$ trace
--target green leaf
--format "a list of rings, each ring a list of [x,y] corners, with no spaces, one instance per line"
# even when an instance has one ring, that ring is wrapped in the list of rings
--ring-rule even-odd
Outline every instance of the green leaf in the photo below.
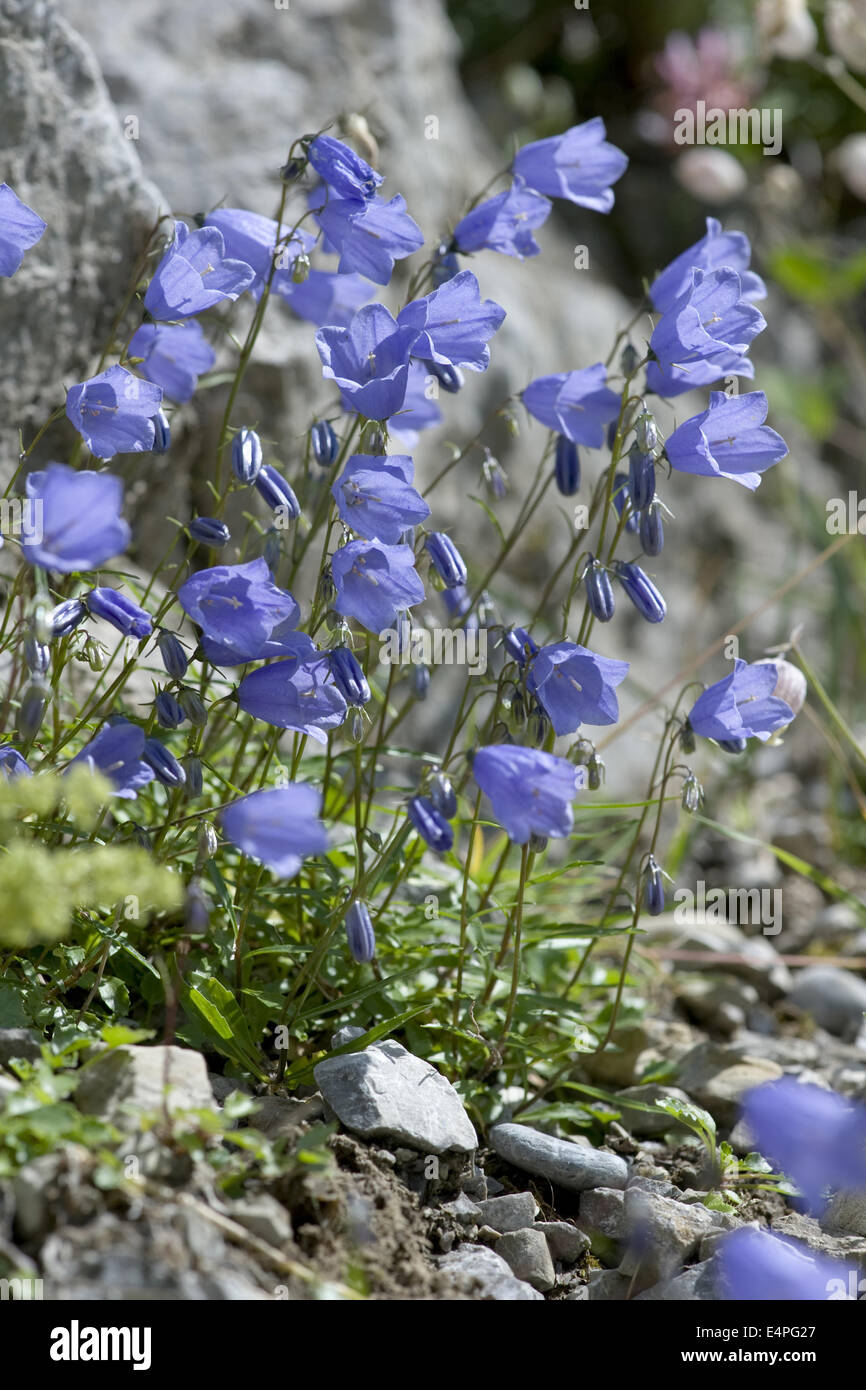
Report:
[[[262,1066],[259,1052],[250,1034],[246,1020],[233,994],[218,980],[212,978],[202,982],[201,988],[189,987],[184,992],[184,1005],[194,1013],[221,1053],[251,1072],[264,1082],[267,1078]]]

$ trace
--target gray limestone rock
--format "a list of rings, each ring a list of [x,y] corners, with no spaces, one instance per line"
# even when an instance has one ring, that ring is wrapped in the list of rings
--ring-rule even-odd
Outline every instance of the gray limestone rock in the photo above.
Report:
[[[490,1144],[499,1155],[523,1170],[548,1179],[569,1190],[579,1192],[598,1187],[625,1188],[629,1169],[624,1160],[615,1154],[556,1138],[526,1126],[508,1123],[494,1126],[490,1132]]]

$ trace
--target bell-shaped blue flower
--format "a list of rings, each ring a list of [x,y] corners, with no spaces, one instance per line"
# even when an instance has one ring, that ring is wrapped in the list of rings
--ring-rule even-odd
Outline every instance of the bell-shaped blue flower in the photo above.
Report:
[[[137,364],[137,371],[148,380],[161,388],[166,398],[177,403],[189,401],[196,390],[199,376],[211,370],[216,360],[216,355],[206,338],[200,324],[193,320],[182,324],[146,323],[141,325],[130,341],[127,351],[128,360],[141,359]]]
[[[530,143],[518,151],[513,163],[513,173],[523,179],[527,186],[548,197],[565,199],[581,206],[605,213],[610,211],[614,203],[612,185],[621,177],[628,165],[628,157],[615,146],[607,142],[604,120],[597,117],[571,128],[563,134]]]
[[[819,1212],[829,1189],[866,1189],[866,1105],[818,1086],[802,1082],[792,1076],[784,1077],[752,1089],[743,1097],[743,1117],[759,1151],[794,1182],[807,1200],[811,1211]]]
[[[92,453],[101,459],[108,459],[119,453],[149,452],[154,448],[157,416],[161,405],[163,393],[160,387],[133,375],[123,367],[113,366],[95,377],[70,388],[67,394],[66,414]]]
[[[423,601],[424,586],[414,567],[414,554],[407,545],[389,546],[377,541],[352,541],[338,549],[332,558],[332,576],[336,588],[335,609],[344,616],[354,618],[371,632],[377,634],[396,625],[398,613]]]
[[[602,362],[585,369],[538,378],[525,389],[522,396],[523,404],[532,415],[548,427],[576,443],[591,447],[602,447],[607,423],[617,418],[620,408],[620,397],[606,385],[607,371]]]
[[[154,771],[144,758],[145,734],[139,726],[125,720],[120,720],[116,723],[106,725],[81,751],[71,762],[69,766],[83,765],[107,778],[114,788],[114,795],[126,800],[135,799],[139,790],[154,780]]]
[[[470,271],[463,271],[425,297],[411,302],[400,311],[397,321],[400,326],[415,328],[419,335],[412,348],[412,355],[417,358],[455,367],[466,367],[474,371],[485,371],[490,361],[489,340],[501,325],[505,317],[505,310],[493,300],[481,300],[478,281]]]
[[[327,730],[340,726],[346,717],[347,703],[336,684],[328,654],[319,652],[307,634],[297,633],[285,640],[284,647],[289,653],[286,658],[256,669],[246,676],[238,688],[238,702],[241,709],[268,724],[307,734],[323,744],[327,741]]]
[[[12,277],[20,266],[25,252],[39,241],[47,226],[46,222],[18,197],[10,186],[5,182],[0,185],[0,276]]]
[[[65,573],[95,569],[125,551],[130,539],[130,528],[121,515],[123,484],[115,475],[87,470],[78,471],[60,463],[48,463],[44,470],[29,474],[26,480],[26,495],[31,505],[25,508],[21,543],[23,556],[28,563]]]
[[[548,219],[552,206],[548,198],[527,187],[522,179],[516,177],[509,189],[486,200],[470,211],[456,226],[453,239],[456,249],[463,254],[489,249],[505,255],[522,259],[539,254],[540,249],[532,234]]]
[[[193,574],[179,589],[177,597],[184,610],[202,629],[202,643],[207,659],[218,665],[236,665],[284,652],[284,640],[295,632],[300,615],[299,606],[291,594],[276,587],[263,557],[243,564],[212,567]]]
[[[280,879],[295,878],[305,857],[326,853],[328,846],[327,832],[320,818],[322,800],[320,792],[309,784],[290,783],[284,786],[257,791],[234,802],[222,812],[221,823],[225,837],[245,854],[265,865]]]
[[[654,308],[660,313],[666,311],[691,285],[693,269],[698,269],[705,272],[725,267],[735,270],[740,276],[743,298],[752,301],[766,297],[766,287],[760,277],[750,270],[751,248],[748,237],[742,232],[723,232],[719,220],[707,216],[705,236],[674,259],[654,280],[649,291]]]
[[[363,202],[375,196],[376,190],[384,181],[384,177],[376,171],[348,145],[332,136],[324,134],[317,136],[309,145],[308,158],[310,163],[330,190],[339,198]]]
[[[765,742],[775,730],[790,724],[794,716],[789,704],[773,694],[779,674],[775,663],[765,662],[749,664],[738,658],[729,674],[706,689],[697,699],[688,714],[688,725],[695,734],[721,742],[753,737]]]
[[[579,770],[565,760],[543,751],[510,744],[497,744],[479,749],[474,755],[472,769],[474,780],[491,802],[494,814],[513,842],[524,845],[533,834],[561,839],[570,834],[573,826],[572,802],[578,789]]]
[[[414,465],[410,455],[374,455],[356,454],[349,459],[344,470],[331,489],[340,516],[347,527],[366,539],[376,539],[389,544],[398,544],[404,531],[424,521],[430,514],[430,509],[413,485]]]
[[[526,684],[550,720],[557,735],[573,733],[581,724],[608,725],[618,722],[619,710],[615,689],[625,678],[629,669],[629,663],[603,657],[569,641],[561,641],[541,647],[530,663]]]
[[[144,306],[155,321],[170,321],[187,318],[200,313],[218,303],[235,299],[252,285],[256,274],[249,264],[226,256],[222,233],[215,227],[203,227],[191,233],[183,222],[176,222],[172,242],[159,262],[144,298]]]
[[[711,392],[709,408],[676,428],[665,442],[665,453],[672,468],[679,471],[707,476],[727,478],[753,490],[759,486],[762,473],[788,455],[787,446],[781,436],[764,424],[768,411],[767,397],[762,391],[729,397],[723,392]]]
[[[316,343],[323,366],[323,375],[337,384],[345,408],[375,420],[384,420],[401,409],[406,394],[410,352],[418,336],[417,330],[408,326],[399,326],[383,305],[373,304],[360,309],[348,327],[324,326],[316,335]]]

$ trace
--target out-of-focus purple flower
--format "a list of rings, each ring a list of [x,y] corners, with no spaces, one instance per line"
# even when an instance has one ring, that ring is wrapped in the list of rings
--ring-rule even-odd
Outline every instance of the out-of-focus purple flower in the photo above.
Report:
[[[692,270],[690,285],[664,312],[654,328],[650,343],[658,363],[659,373],[684,390],[712,383],[727,373],[742,374],[743,360],[753,339],[767,326],[759,310],[743,296],[741,278],[735,270],[722,267],[711,271]],[[670,386],[664,390],[653,374],[647,371],[648,388],[662,394],[670,394]]]
[[[407,813],[414,828],[429,847],[438,853],[445,853],[453,847],[454,833],[452,828],[430,799],[424,796],[414,796],[408,802]]]
[[[213,368],[217,356],[208,342],[199,322],[191,321],[183,324],[167,324],[145,323],[135,333],[129,344],[127,355],[130,360],[140,358],[138,369],[149,381],[160,387],[168,399],[180,403],[188,401],[196,390],[199,376]]]
[[[552,208],[550,200],[525,185],[522,179],[516,178],[509,189],[479,204],[460,221],[454,231],[454,245],[459,252],[464,254],[488,249],[520,259],[537,255],[540,249],[532,234],[545,222]]]
[[[510,657],[522,666],[526,664],[527,660],[539,653],[539,647],[527,630],[520,626],[516,626],[505,632],[503,640],[506,649]]]
[[[397,321],[401,327],[416,329],[418,336],[411,349],[413,357],[455,367],[463,366],[475,371],[485,371],[490,359],[489,340],[501,325],[505,317],[505,310],[493,300],[481,300],[477,278],[469,271],[463,271],[425,297],[410,302],[399,313]]]
[[[523,844],[534,834],[556,838],[567,837],[573,826],[572,802],[578,788],[578,769],[564,760],[546,752],[517,745],[502,744],[483,747],[475,753],[472,770],[475,781],[491,802],[494,814],[514,843]]]
[[[135,376],[121,366],[113,366],[95,377],[70,388],[67,395],[66,414],[92,453],[106,460],[118,453],[145,452],[153,449],[155,437],[155,418],[160,408],[163,392],[159,386]]]
[[[0,186],[0,276],[12,277],[20,266],[25,252],[39,241],[47,226],[44,220],[17,196],[11,187],[4,182]]]
[[[533,416],[546,426],[576,443],[591,447],[601,447],[605,438],[605,426],[619,415],[620,397],[606,385],[607,373],[604,364],[598,363],[589,368],[537,378],[522,393],[523,404]]]
[[[796,1184],[814,1212],[818,1210],[828,1189],[866,1189],[866,1105],[846,1099],[832,1091],[785,1076],[748,1091],[743,1098],[743,1117],[759,1151]]]
[[[300,616],[299,606],[291,594],[276,587],[263,557],[243,564],[211,567],[193,574],[179,589],[177,597],[184,610],[202,629],[202,645],[207,659],[218,665],[235,665],[281,653],[285,650],[284,639],[293,634]]]
[[[409,354],[418,337],[417,329],[399,325],[383,305],[373,304],[360,309],[348,327],[322,327],[316,335],[316,343],[323,366],[323,376],[336,382],[346,409],[376,420],[385,420],[402,408],[406,392],[409,369]]]
[[[205,226],[191,233],[183,222],[175,222],[173,241],[162,257],[144,297],[144,305],[154,320],[163,321],[183,319],[200,313],[218,303],[235,299],[253,284],[255,272],[247,262],[227,257],[222,234],[218,228]]]
[[[107,778],[114,788],[114,794],[122,799],[134,800],[139,790],[154,780],[154,771],[144,759],[145,737],[143,729],[125,720],[107,725],[82,749],[69,766],[83,765]]]
[[[607,725],[616,723],[620,715],[615,689],[625,678],[629,669],[629,663],[600,656],[570,641],[562,641],[541,647],[530,663],[526,686],[536,697],[550,720],[557,735],[572,733],[582,724]]]
[[[405,397],[401,410],[388,421],[389,432],[403,447],[414,448],[422,431],[439,425],[442,420],[442,413],[437,403],[438,390],[435,386],[435,379],[425,364],[419,361],[411,360]]]
[[[754,272],[750,271],[751,247],[748,237],[742,231],[723,232],[718,218],[706,217],[706,235],[674,259],[656,278],[650,288],[649,294],[655,309],[661,314],[672,306],[681,295],[689,290],[692,279],[691,270],[711,271],[725,266],[740,274],[742,298],[749,301],[766,298],[766,287],[762,279]]]
[[[152,621],[150,615],[136,603],[125,595],[110,587],[101,587],[90,590],[85,597],[88,610],[95,616],[106,621],[125,635],[141,639],[149,636],[152,630]]]
[[[279,284],[291,284],[292,267],[298,255],[309,253],[316,242],[314,237],[301,229],[292,230],[288,225],[277,226],[276,220],[239,208],[217,208],[205,217],[204,226],[217,228],[223,236],[225,255],[251,267],[255,277],[247,287],[256,299],[260,298],[277,254],[277,265],[271,283],[273,289]],[[279,241],[281,251],[275,252]]]
[[[349,948],[353,959],[360,964],[366,964],[373,960],[376,948],[375,937],[368,905],[361,900],[354,900],[346,912],[345,923]]]
[[[315,215],[330,244],[340,254],[338,273],[343,274],[357,273],[375,284],[385,285],[389,283],[395,262],[412,254],[423,246],[424,238],[419,227],[407,212],[405,198],[396,194],[388,203],[377,196],[361,205],[351,200],[331,200],[318,208]]]
[[[32,770],[24,757],[11,744],[0,745],[0,772],[10,780],[22,775],[31,776]]]
[[[256,669],[245,677],[238,688],[238,702],[241,709],[268,724],[307,734],[324,744],[327,738],[326,730],[342,725],[347,712],[347,704],[335,683],[327,653],[321,653],[306,634],[296,633],[284,640],[283,649],[290,654],[284,659]]]
[[[281,279],[274,285],[277,291],[297,316],[320,327],[325,325],[347,327],[361,307],[368,303],[374,292],[371,283],[360,275],[348,274],[312,269],[302,283],[296,284],[290,279]]]
[[[375,170],[349,146],[332,136],[324,134],[316,137],[310,144],[308,154],[309,162],[323,180],[338,198],[363,202],[374,197],[377,189],[384,181],[384,177]]]
[[[552,198],[562,198],[599,212],[608,213],[615,203],[612,185],[621,177],[628,165],[628,158],[621,150],[606,141],[605,121],[597,117],[570,129],[561,135],[530,143],[517,152],[512,169],[530,189]]]
[[[777,729],[789,724],[795,716],[785,701],[773,695],[777,679],[776,664],[766,662],[749,664],[736,658],[733,670],[725,677],[711,685],[699,696],[688,715],[688,725],[695,734],[722,742],[734,739],[755,737],[763,742]]]
[[[229,805],[223,812],[221,818],[222,829],[229,841],[247,855],[263,864],[281,879],[292,879],[298,872],[304,858],[326,852],[328,845],[327,831],[320,819],[322,796],[311,784],[288,783],[284,786],[255,792]]]
[[[762,473],[785,457],[788,452],[785,442],[777,432],[764,424],[769,409],[765,392],[756,391],[729,397],[723,392],[712,392],[708,409],[684,423],[672,432],[665,443],[665,453],[672,467],[679,471],[707,476],[728,478],[754,490],[759,486]]]
[[[26,480],[26,493],[33,506],[26,508],[21,546],[24,557],[29,563],[64,573],[95,569],[123,552],[130,541],[130,528],[121,515],[123,484],[117,476],[88,470],[78,471],[60,463],[48,463],[44,470],[29,474]]]
[[[350,529],[366,539],[376,539],[389,544],[397,544],[405,530],[425,520],[430,514],[430,509],[413,486],[414,466],[411,457],[404,455],[362,455],[353,455],[331,489],[341,518]]]
[[[424,601],[424,586],[415,569],[413,551],[407,545],[386,545],[378,541],[352,541],[338,549],[332,558],[332,573],[337,592],[334,605],[338,613],[355,619],[371,632],[377,634],[396,625],[398,613]]]
[[[719,1246],[719,1297],[740,1301],[770,1301],[779,1304],[795,1301],[823,1301],[842,1296],[837,1289],[848,1290],[847,1267],[843,1262],[816,1255],[799,1242],[762,1230],[745,1227],[727,1235]]]

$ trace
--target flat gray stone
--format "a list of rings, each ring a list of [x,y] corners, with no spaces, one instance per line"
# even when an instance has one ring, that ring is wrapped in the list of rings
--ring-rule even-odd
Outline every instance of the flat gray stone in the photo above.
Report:
[[[460,1192],[456,1199],[441,1205],[439,1210],[450,1216],[462,1225],[484,1225],[480,1207],[467,1196],[464,1192]]]
[[[709,1258],[687,1269],[671,1280],[656,1285],[637,1295],[634,1301],[718,1301],[722,1295],[720,1291],[721,1281],[719,1262],[714,1258]]]
[[[849,1235],[866,1236],[866,1191],[840,1191],[835,1195],[823,1216],[820,1223],[823,1230],[832,1235]]]
[[[819,1025],[837,1036],[855,1036],[861,1027],[866,1006],[866,981],[851,972],[831,966],[816,966],[808,968],[797,974],[789,994],[789,1002],[814,1018]]]
[[[231,1204],[228,1214],[233,1220],[260,1239],[276,1247],[280,1247],[291,1238],[292,1230],[289,1215],[280,1202],[266,1192],[240,1197]]]
[[[533,1229],[544,1235],[553,1259],[565,1264],[573,1264],[590,1249],[590,1239],[580,1228],[565,1221],[535,1222]]]
[[[681,1266],[696,1254],[701,1241],[716,1225],[715,1214],[705,1207],[697,1204],[686,1204],[637,1189],[629,1189],[625,1194],[624,1214],[625,1250],[619,1267],[622,1274],[634,1278],[636,1291],[642,1291],[662,1282],[675,1278]]]
[[[555,1270],[547,1241],[543,1234],[531,1228],[512,1231],[502,1235],[496,1246],[496,1253],[504,1258],[517,1278],[525,1281],[542,1293],[554,1287],[556,1280]]]
[[[488,1199],[478,1205],[484,1223],[501,1233],[505,1233],[526,1228],[533,1225],[538,1209],[538,1205],[532,1193],[525,1192],[505,1195]]]
[[[580,1192],[599,1187],[624,1188],[628,1177],[628,1168],[624,1160],[617,1155],[557,1138],[526,1126],[509,1123],[493,1126],[489,1138],[491,1147],[502,1157],[520,1169],[548,1179],[567,1190]]]
[[[484,1246],[464,1245],[438,1259],[439,1269],[451,1277],[459,1290],[476,1299],[502,1301],[518,1301],[543,1300],[543,1295],[529,1284],[515,1277],[507,1261],[494,1251]]]
[[[173,1046],[122,1046],[103,1052],[82,1068],[75,1094],[75,1102],[83,1112],[95,1115],[122,1128],[136,1128],[140,1112],[159,1113],[167,1109],[169,1113],[200,1109],[215,1112],[217,1108],[203,1055],[198,1052]]]
[[[452,1084],[426,1061],[416,1057],[396,1042],[389,1040],[352,1054],[327,1059],[315,1065],[314,1076],[324,1099],[345,1127],[366,1138],[383,1138],[397,1141],[423,1153],[440,1154],[450,1151],[469,1153],[477,1147],[477,1135]]]
[[[631,1290],[631,1280],[613,1269],[591,1271],[589,1276],[588,1285],[588,1295],[589,1301],[627,1301]]]

